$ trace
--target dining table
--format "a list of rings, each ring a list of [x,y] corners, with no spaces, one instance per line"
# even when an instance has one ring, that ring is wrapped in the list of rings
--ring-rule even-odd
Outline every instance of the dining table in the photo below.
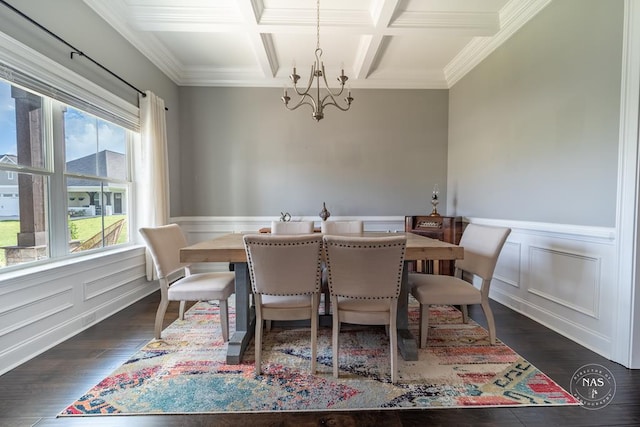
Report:
[[[229,339],[226,360],[227,364],[240,364],[245,350],[253,337],[255,329],[255,309],[251,305],[251,289],[247,258],[243,241],[243,236],[250,233],[229,233],[185,247],[180,250],[180,260],[184,263],[226,262],[232,264],[235,275],[235,295],[236,329]],[[408,279],[409,267],[413,261],[428,260],[449,260],[462,259],[464,255],[464,247],[408,232],[364,232],[350,235],[359,235],[368,237],[398,235],[406,235],[406,247],[401,289],[398,304],[397,319],[398,345],[399,351],[404,360],[413,361],[418,360],[418,350],[417,341],[409,329],[409,322],[408,315],[410,287]]]

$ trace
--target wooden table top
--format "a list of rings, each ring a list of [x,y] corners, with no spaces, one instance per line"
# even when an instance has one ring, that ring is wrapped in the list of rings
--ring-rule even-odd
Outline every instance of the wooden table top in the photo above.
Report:
[[[180,249],[180,261],[188,263],[211,262],[247,262],[242,233],[231,233]],[[447,260],[462,259],[464,255],[464,247],[411,233],[404,233],[365,232],[357,235],[369,237],[379,236],[406,235],[407,239],[407,245],[405,255],[405,260]]]

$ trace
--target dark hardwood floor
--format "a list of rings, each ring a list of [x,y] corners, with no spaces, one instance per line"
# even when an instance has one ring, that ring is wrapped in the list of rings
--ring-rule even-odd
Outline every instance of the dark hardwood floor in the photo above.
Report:
[[[63,418],[56,418],[58,413],[125,361],[132,354],[152,338],[154,317],[160,295],[155,293],[0,377],[0,427],[27,426],[206,426],[215,425],[226,426],[249,425],[253,426],[423,426],[427,425],[470,426],[640,426],[640,370],[629,370],[605,359],[577,344],[497,303],[492,302],[500,339],[569,391],[572,374],[581,366],[591,363],[601,364],[612,372],[616,381],[616,393],[612,402],[606,407],[596,410],[588,410],[581,407],[550,407],[410,410],[292,413],[241,415],[232,414],[216,415],[118,416]],[[484,316],[479,307],[470,307],[470,316],[486,327]],[[177,317],[178,303],[172,303],[165,318],[166,326]]]

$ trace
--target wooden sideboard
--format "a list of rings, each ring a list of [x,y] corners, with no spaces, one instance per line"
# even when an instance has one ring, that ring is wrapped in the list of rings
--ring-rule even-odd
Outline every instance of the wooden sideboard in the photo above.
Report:
[[[427,215],[419,215],[417,216],[405,216],[405,231],[432,238],[449,243],[459,244],[463,229],[462,217],[433,216]],[[436,273],[454,275],[454,261],[439,261],[439,265],[434,266],[433,261],[416,262],[413,267],[417,272]]]

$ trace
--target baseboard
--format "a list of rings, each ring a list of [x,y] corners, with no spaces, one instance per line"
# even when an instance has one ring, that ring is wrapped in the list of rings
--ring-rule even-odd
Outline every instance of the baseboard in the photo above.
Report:
[[[527,317],[594,352],[607,357],[603,350],[611,347],[611,341],[606,337],[582,326],[553,312],[522,299],[515,296],[506,294],[499,291],[491,292],[491,298],[505,306]],[[505,327],[507,329],[508,325],[497,325],[498,328]]]

